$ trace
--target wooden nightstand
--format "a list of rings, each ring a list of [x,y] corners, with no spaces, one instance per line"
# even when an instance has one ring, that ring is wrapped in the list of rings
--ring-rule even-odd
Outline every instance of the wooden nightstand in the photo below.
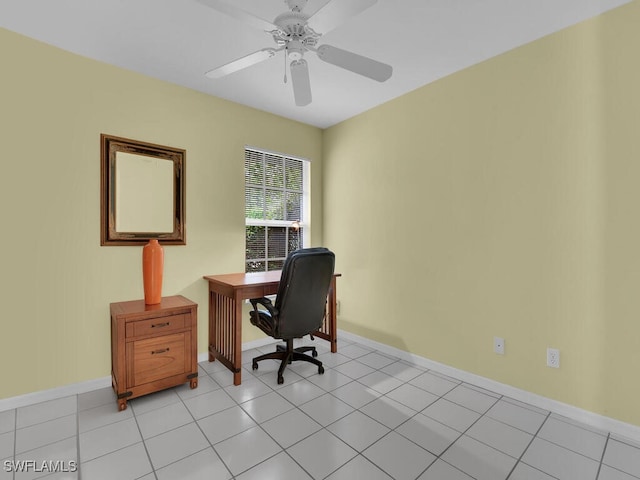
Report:
[[[162,297],[161,303],[156,305],[147,305],[141,300],[111,303],[112,385],[117,396],[120,410],[125,410],[129,399],[189,382],[191,388],[196,388],[198,383],[197,344],[197,305],[183,296]]]

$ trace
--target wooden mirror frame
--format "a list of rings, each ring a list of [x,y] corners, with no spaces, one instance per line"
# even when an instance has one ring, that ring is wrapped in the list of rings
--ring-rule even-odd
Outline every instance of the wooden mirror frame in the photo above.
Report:
[[[151,239],[158,239],[162,244],[173,245],[186,245],[185,218],[185,166],[186,150],[153,144],[109,135],[101,134],[101,246],[143,245]],[[173,197],[173,232],[116,232],[116,152],[123,152],[131,154],[163,159],[173,162]]]

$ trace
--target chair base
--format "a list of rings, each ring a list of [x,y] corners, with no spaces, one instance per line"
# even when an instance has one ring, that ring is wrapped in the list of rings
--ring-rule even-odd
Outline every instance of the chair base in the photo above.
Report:
[[[324,368],[321,361],[314,358],[318,355],[315,347],[307,346],[293,348],[293,339],[287,339],[285,345],[277,345],[275,352],[264,354],[253,358],[252,363],[252,370],[258,370],[258,362],[268,359],[281,360],[276,383],[281,384],[284,382],[283,373],[287,365],[298,360],[308,362],[318,366],[318,374],[324,374]],[[303,352],[312,351],[312,357]]]

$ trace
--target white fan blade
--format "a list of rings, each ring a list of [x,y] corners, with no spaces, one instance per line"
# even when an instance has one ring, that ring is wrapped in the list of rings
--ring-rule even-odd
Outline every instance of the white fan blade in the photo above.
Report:
[[[393,69],[390,65],[382,63],[364,56],[328,45],[322,45],[316,51],[319,58],[326,62],[337,66],[380,82],[388,80],[392,76]]]
[[[271,48],[266,48],[235,60],[205,73],[205,76],[212,79],[216,79],[243,69],[256,64],[273,57],[278,50]]]
[[[296,106],[305,106],[311,103],[312,99],[311,89],[307,62],[303,59],[299,60],[295,60],[291,62],[290,66],[295,102]]]
[[[332,0],[327,3],[308,19],[308,25],[317,33],[325,34],[337,27],[349,18],[365,10],[375,4],[378,0]]]
[[[200,3],[216,10],[236,19],[262,30],[268,31],[277,30],[278,28],[270,22],[254,15],[241,9],[234,7],[222,0],[196,0]]]

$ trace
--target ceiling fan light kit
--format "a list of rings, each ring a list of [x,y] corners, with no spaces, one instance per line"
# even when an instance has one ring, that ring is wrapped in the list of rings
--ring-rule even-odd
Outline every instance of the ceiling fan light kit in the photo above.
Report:
[[[286,59],[291,60],[290,68],[295,104],[300,107],[310,104],[312,100],[308,63],[303,58],[306,52],[311,51],[325,62],[383,83],[391,77],[393,70],[391,66],[364,56],[326,44],[315,48],[321,36],[342,23],[347,18],[359,13],[375,4],[378,0],[331,0],[311,16],[303,12],[308,0],[284,0],[290,11],[278,15],[272,23],[231,5],[222,0],[197,0],[201,3],[227,15],[264,30],[271,35],[278,48],[266,48],[242,57],[211,70],[205,74],[208,78],[217,79],[259,63],[273,57],[278,51],[285,50]]]

